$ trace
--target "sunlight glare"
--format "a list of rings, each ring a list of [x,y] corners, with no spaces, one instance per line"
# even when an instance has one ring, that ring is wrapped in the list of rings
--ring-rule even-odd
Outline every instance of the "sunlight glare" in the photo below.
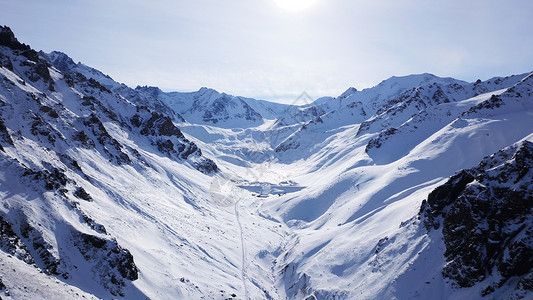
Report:
[[[310,7],[318,1],[316,0],[274,0],[274,1],[277,5],[279,7],[286,10],[293,11],[299,11],[304,10]]]

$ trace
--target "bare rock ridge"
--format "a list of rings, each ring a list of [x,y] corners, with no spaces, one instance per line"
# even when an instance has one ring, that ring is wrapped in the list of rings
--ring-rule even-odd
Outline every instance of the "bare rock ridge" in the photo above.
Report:
[[[374,87],[361,90],[351,87],[337,97],[325,97],[299,105],[287,105],[226,94],[206,87],[193,92],[166,92],[150,86],[129,87],[59,51],[45,53],[20,42],[8,26],[0,26],[0,297],[11,299],[57,298],[62,299],[411,299],[532,299],[533,291],[533,73],[466,82],[425,73],[386,79]]]
[[[78,163],[83,156],[92,155],[117,166],[136,168],[150,168],[149,164],[141,152],[170,157],[182,164],[190,165],[193,172],[201,172],[210,176],[218,172],[218,167],[211,159],[204,157],[198,146],[186,138],[168,116],[133,104],[100,82],[77,71],[79,66],[64,54],[54,53],[52,60],[46,53],[33,51],[28,45],[18,42],[10,28],[3,26],[0,30],[0,65],[1,70],[0,93],[0,162],[4,187],[14,192],[20,188],[33,202],[1,198],[4,209],[0,212],[1,250],[47,274],[67,283],[87,288],[92,280],[107,292],[93,292],[101,297],[143,295],[130,283],[138,279],[138,270],[132,253],[120,244],[92,214],[85,211],[79,202],[95,202],[94,187],[95,179],[87,173],[90,166]],[[92,276],[83,284],[84,269],[90,270]],[[133,141],[123,137],[128,135]],[[83,258],[77,261],[77,255]]]
[[[518,294],[530,293],[533,289],[533,142],[525,141],[520,144],[500,151],[486,158],[475,168],[460,171],[447,182],[430,193],[427,200],[422,203],[421,214],[427,230],[442,230],[446,250],[445,255],[448,262],[442,271],[444,276],[453,279],[460,287],[469,287],[484,280],[490,275],[497,275],[498,280],[488,283],[482,294],[486,296],[515,277],[514,284]]]

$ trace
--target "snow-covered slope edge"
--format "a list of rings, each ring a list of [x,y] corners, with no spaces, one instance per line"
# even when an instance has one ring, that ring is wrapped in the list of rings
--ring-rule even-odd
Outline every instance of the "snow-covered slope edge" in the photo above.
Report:
[[[486,158],[475,168],[463,170],[451,177],[447,182],[430,193],[427,200],[423,202],[421,209],[421,218],[428,231],[438,230],[442,232],[445,248],[446,263],[441,273],[461,287],[469,287],[476,286],[481,289],[481,296],[492,295],[497,298],[508,298],[511,294],[518,299],[533,292],[533,135],[526,140],[502,150]]]
[[[70,285],[101,298],[123,297],[130,298],[157,298],[157,292],[172,298],[208,297],[223,290],[240,292],[231,286],[241,285],[237,267],[237,250],[233,249],[235,231],[232,210],[214,210],[208,193],[209,185],[218,168],[214,162],[204,156],[199,148],[185,137],[168,116],[132,102],[111,91],[96,80],[75,72],[63,73],[49,64],[46,55],[18,42],[7,27],[2,27],[0,51],[0,182],[2,251],[34,267],[36,273],[43,272],[42,279],[51,276],[65,284],[58,285],[57,298]],[[20,289],[8,285],[16,281],[9,273],[2,273],[6,297],[10,290],[20,298]]]
[[[439,124],[428,137],[419,136],[415,127],[410,136],[401,130],[392,133],[375,152],[367,153],[369,135],[352,136],[336,135],[346,151],[326,168],[313,168],[322,158],[318,156],[295,164],[313,172],[291,178],[308,187],[300,193],[273,199],[264,204],[264,210],[291,226],[293,235],[280,259],[280,272],[285,275],[282,283],[290,297],[345,298],[375,299],[388,298],[409,299],[425,293],[421,298],[443,299],[465,293],[471,298],[481,298],[480,288],[454,288],[443,276],[441,271],[445,263],[444,246],[439,243],[439,237],[429,238],[419,225],[407,227],[408,221],[416,216],[422,200],[446,178],[461,169],[474,167],[483,157],[530,136],[533,130],[533,99],[532,76],[527,76],[509,88],[481,95],[452,104],[442,103],[432,118],[419,118],[414,125],[422,129],[428,124]],[[409,152],[395,153],[395,146],[402,142],[413,143]],[[428,247],[436,251],[428,258],[417,253]],[[384,245],[390,245],[388,254],[376,255]],[[393,284],[400,278],[413,281],[402,281],[408,288]],[[410,265],[416,265],[417,272],[403,273],[411,270]],[[439,263],[432,270],[430,260]],[[337,151],[331,142],[328,151]],[[388,155],[387,160],[379,159],[379,155]],[[394,140],[396,133],[400,137]]]
[[[393,77],[360,92],[352,88],[338,98],[323,98],[304,106],[285,106],[221,93],[205,88],[193,93],[165,93],[154,87],[128,88],[99,71],[71,60],[66,54],[36,52],[16,40],[10,30],[3,28],[0,38],[0,259],[4,264],[0,270],[1,298],[74,298],[79,297],[177,299],[331,299],[422,299],[527,297],[531,295],[529,270],[530,230],[516,231],[531,224],[526,205],[530,198],[530,145],[533,125],[532,76],[517,75],[472,83],[427,74]],[[467,254],[467,250],[481,251],[481,263]],[[25,288],[15,284],[24,276],[31,278]],[[471,210],[487,203],[494,210]],[[449,189],[462,194],[456,199],[446,194]],[[57,288],[42,291],[53,282]]]

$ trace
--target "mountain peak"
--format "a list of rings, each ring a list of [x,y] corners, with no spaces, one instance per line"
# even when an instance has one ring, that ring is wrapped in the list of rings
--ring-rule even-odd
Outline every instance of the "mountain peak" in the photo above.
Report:
[[[6,46],[14,50],[28,50],[31,48],[27,45],[19,42],[16,38],[10,27],[6,26],[0,26],[0,46]]]
[[[421,74],[414,74],[402,76],[392,76],[389,78],[383,81],[379,84],[377,85],[393,84],[391,85],[400,84],[407,84],[411,85],[415,84],[419,84],[431,81],[440,78],[430,73],[423,73]]]
[[[77,65],[68,55],[62,52],[58,51],[53,51],[47,55],[49,57],[52,64],[59,70],[63,72],[67,72],[75,68]]]
[[[161,92],[163,92],[158,87],[152,86],[146,86],[148,85],[142,86],[138,85],[135,89],[136,91],[140,91],[147,92],[155,96],[156,96]]]
[[[466,82],[452,78],[448,77],[439,77],[435,75],[428,73],[424,73],[420,74],[415,74],[403,76],[393,76],[379,83],[376,87],[383,91],[388,91],[389,95],[397,94],[404,90],[413,88],[422,85],[432,83],[437,83],[445,85],[455,83],[466,84]]]
[[[358,91],[355,87],[350,87],[338,97],[341,99],[342,99],[346,98],[350,96]]]
[[[212,88],[205,87],[201,87],[198,91],[198,93],[206,95],[204,94],[219,94],[221,93],[216,90]]]

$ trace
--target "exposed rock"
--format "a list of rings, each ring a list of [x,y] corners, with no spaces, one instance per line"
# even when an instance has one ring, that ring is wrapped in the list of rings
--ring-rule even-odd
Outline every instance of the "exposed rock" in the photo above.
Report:
[[[390,136],[395,134],[398,130],[395,128],[389,128],[385,130],[384,130],[380,133],[378,137],[370,140],[365,148],[365,152],[369,153],[368,152],[372,149],[375,148],[379,148],[382,146],[383,142],[387,140]]]
[[[351,87],[349,88],[339,96],[339,99],[343,99],[347,98],[351,96],[358,91],[357,90],[357,89],[353,87]]]
[[[78,187],[74,193],[75,196],[81,199],[88,201],[92,201],[92,197],[87,193],[83,187]]]
[[[115,296],[124,296],[124,289],[127,280],[132,281],[138,279],[138,270],[134,262],[133,257],[129,251],[119,246],[115,239],[109,240],[96,236],[78,232],[73,232],[73,242],[79,250],[84,259],[92,264],[92,270],[101,284]]]
[[[167,116],[153,112],[148,120],[143,121],[139,114],[134,115],[131,120],[132,124],[136,127],[143,127],[140,131],[141,135],[166,136],[174,136],[180,138],[184,136],[179,129],[174,125],[171,119]]]
[[[29,251],[27,247],[24,243],[14,231],[11,224],[5,220],[1,215],[0,218],[0,249],[5,252],[29,264],[34,264],[35,262]]]
[[[46,62],[42,60],[38,60],[38,62],[37,63],[32,65],[27,74],[30,81],[35,82],[39,80],[39,79],[43,79],[44,82],[48,82],[50,83],[53,81],[49,72],[47,63]]]
[[[504,103],[501,98],[501,97],[494,95],[492,95],[490,99],[484,101],[475,106],[474,106],[464,113],[462,115],[466,115],[474,113],[484,109],[492,109],[501,107]]]
[[[13,71],[14,70],[12,62],[9,56],[5,55],[1,53],[0,54],[0,67],[4,67],[11,71]]]
[[[55,275],[63,275],[64,279],[68,277],[68,274],[60,272],[60,259],[52,253],[53,247],[43,238],[42,234],[27,221],[23,220],[21,226],[20,224],[21,235],[31,243],[33,249],[37,254],[43,264],[41,267],[45,273]]]
[[[22,175],[31,177],[32,180],[44,182],[43,183],[46,190],[56,190],[64,194],[64,188],[69,180],[62,170],[53,167],[51,171],[45,169],[36,171],[30,169],[26,169]]]
[[[76,63],[68,56],[64,53],[58,51],[54,51],[50,53],[49,57],[51,58],[51,62],[56,68],[64,73],[69,73],[76,67]]]
[[[442,228],[446,250],[445,255],[448,262],[443,270],[443,275],[454,280],[460,287],[470,287],[483,280],[496,271],[502,279],[494,285],[500,286],[512,277],[527,278],[523,276],[532,272],[533,260],[533,143],[525,141],[518,147],[510,147],[484,159],[478,167],[460,172],[450,178],[448,182],[434,190],[423,203],[421,210],[427,230]],[[523,279],[520,289],[528,286],[528,279]],[[492,292],[489,288],[484,290],[486,294]]]
[[[102,146],[104,151],[110,158],[110,159],[115,160],[119,164],[131,164],[132,162],[131,158],[127,154],[122,151],[122,145],[115,139],[109,134],[105,127],[96,114],[92,113],[91,115],[83,120],[83,124],[89,128],[95,136],[100,145]]]
[[[0,142],[2,143],[6,143],[10,145],[14,145],[14,143],[10,135],[4,122],[2,118],[0,118]]]
[[[139,133],[144,136],[147,136],[157,148],[161,152],[170,157],[186,160],[193,156],[193,166],[198,170],[206,174],[210,174],[218,172],[218,168],[213,161],[202,156],[201,151],[196,144],[185,138],[181,131],[177,128],[169,117],[159,113],[151,112],[146,106],[137,107],[137,113],[129,120],[134,128],[140,128]]]
[[[76,132],[73,138],[76,142],[77,141],[81,142],[84,147],[89,148],[93,148],[95,147],[95,143],[94,142],[85,132],[86,131],[78,131],[80,132]]]
[[[0,46],[5,46],[10,48],[14,50],[30,50],[30,46],[20,43],[16,38],[14,34],[8,26],[0,26]]]
[[[205,174],[213,174],[219,172],[219,169],[217,165],[210,159],[205,158],[199,162],[194,163],[195,168],[199,171]]]

